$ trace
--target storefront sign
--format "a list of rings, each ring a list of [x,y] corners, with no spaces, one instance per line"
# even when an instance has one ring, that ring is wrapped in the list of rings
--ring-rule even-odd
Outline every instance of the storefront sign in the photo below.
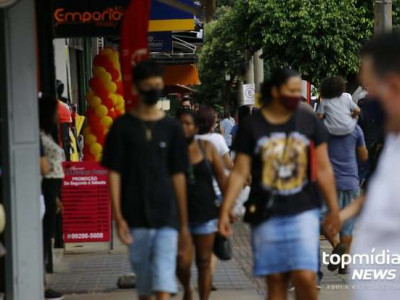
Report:
[[[89,36],[93,37],[102,36],[119,36],[121,24],[126,8],[131,0],[56,0],[53,16],[56,37],[78,37]],[[152,9],[149,24],[149,31],[153,32],[160,31],[194,30],[194,20],[193,15],[159,2],[156,0],[152,0]],[[192,0],[181,0],[182,3],[194,5]]]
[[[149,48],[150,52],[172,52],[172,32],[152,32],[154,33],[149,33]]]
[[[64,165],[65,176],[62,187],[62,202],[64,207],[63,216],[63,229],[64,241],[67,243],[93,242],[108,242],[111,238],[111,203],[108,188],[108,171],[95,162],[66,162]]]

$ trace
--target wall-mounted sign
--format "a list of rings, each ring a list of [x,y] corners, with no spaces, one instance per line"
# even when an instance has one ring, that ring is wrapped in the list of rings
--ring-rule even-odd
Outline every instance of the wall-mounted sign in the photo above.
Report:
[[[172,52],[172,47],[173,49],[172,42],[172,32],[151,32],[153,33],[149,33],[149,40],[148,38],[149,44],[149,48],[150,52]]]
[[[105,36],[118,36],[120,33],[120,28],[125,9],[131,0],[56,0],[53,16],[56,37],[81,37],[86,36],[90,37]],[[191,14],[161,3],[156,0],[152,0],[152,7],[149,25],[149,31],[153,32],[158,31],[175,31],[194,30],[194,18]],[[181,2],[193,5],[193,0],[180,0]]]

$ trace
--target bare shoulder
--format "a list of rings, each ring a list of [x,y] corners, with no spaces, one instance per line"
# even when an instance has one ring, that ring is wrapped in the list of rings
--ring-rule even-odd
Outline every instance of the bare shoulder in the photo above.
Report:
[[[214,152],[216,152],[216,149],[212,142],[211,142],[207,140],[203,140],[201,141],[203,145],[208,157],[212,157]]]

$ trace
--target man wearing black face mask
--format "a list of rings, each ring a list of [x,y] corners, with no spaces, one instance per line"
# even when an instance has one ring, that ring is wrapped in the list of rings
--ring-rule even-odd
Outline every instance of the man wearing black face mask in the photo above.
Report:
[[[116,222],[120,240],[130,248],[130,258],[137,277],[137,290],[141,300],[151,299],[154,294],[157,300],[170,299],[170,294],[178,292],[175,281],[176,260],[178,253],[178,243],[180,252],[185,251],[185,247],[190,244],[190,236],[188,230],[186,188],[185,172],[188,166],[186,143],[181,125],[176,121],[166,116],[164,112],[157,109],[157,102],[161,97],[164,86],[163,77],[163,71],[160,65],[152,61],[145,61],[137,65],[133,71],[133,75],[135,86],[139,99],[137,107],[116,121],[109,132],[104,151],[102,164],[110,170],[110,187],[113,204],[114,217]]]

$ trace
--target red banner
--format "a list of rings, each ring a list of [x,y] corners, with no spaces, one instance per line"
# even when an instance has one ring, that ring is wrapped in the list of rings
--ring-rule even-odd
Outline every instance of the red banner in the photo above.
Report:
[[[151,6],[151,0],[131,0],[129,5],[126,10],[122,25],[120,44],[121,55],[120,56],[124,89],[124,94],[126,111],[128,111],[137,104],[137,95],[133,90],[133,81],[132,68],[139,62],[149,57],[148,42],[148,31]]]
[[[66,162],[64,165],[65,176],[62,187],[62,202],[64,207],[63,216],[63,235],[65,243],[90,242],[108,242],[111,238],[111,203],[108,188],[108,171],[95,162]]]

